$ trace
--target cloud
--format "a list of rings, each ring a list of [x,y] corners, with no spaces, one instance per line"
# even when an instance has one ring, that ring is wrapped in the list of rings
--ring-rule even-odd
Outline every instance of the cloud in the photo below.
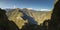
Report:
[[[34,9],[32,8],[26,8],[29,9]]]
[[[40,11],[51,11],[48,9],[40,9]]]
[[[40,11],[51,11],[51,9],[35,9],[33,10]]]
[[[3,7],[5,8],[0,8],[2,9],[11,8],[9,7]]]

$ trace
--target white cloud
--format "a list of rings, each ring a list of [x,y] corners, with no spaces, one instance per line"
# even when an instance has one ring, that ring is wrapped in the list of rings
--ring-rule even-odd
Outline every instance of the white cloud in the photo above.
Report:
[[[46,9],[40,9],[40,11],[50,11],[52,10]]]
[[[26,8],[30,10],[30,9],[34,9],[32,8]]]
[[[41,11],[38,9],[33,9],[33,10],[37,11]]]
[[[52,11],[49,9],[35,9],[33,10],[40,11]]]
[[[16,8],[16,5],[14,5],[13,8]]]
[[[0,8],[2,9],[11,8],[9,7],[3,7],[5,8]]]

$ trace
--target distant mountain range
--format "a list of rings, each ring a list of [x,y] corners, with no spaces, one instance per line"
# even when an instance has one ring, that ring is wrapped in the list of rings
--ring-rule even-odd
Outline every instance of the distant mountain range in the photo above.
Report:
[[[18,26],[20,29],[24,24],[25,23],[36,24],[40,25],[42,23],[46,20],[50,19],[51,17],[51,15],[52,11],[35,11],[31,9],[30,10],[26,8],[21,9],[17,8],[15,9],[4,9],[9,11],[6,13],[8,17],[8,19],[15,22]]]

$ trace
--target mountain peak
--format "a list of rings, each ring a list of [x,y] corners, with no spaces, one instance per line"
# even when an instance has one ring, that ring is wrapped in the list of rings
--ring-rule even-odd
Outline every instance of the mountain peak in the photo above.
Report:
[[[20,10],[20,8],[16,8],[16,10]]]
[[[23,8],[23,10],[32,10],[32,8]]]

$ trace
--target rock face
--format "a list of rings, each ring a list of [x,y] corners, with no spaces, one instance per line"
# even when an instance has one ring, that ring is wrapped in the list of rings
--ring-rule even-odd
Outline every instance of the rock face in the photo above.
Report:
[[[6,11],[2,9],[0,9],[0,30],[19,30],[18,26],[12,21],[9,20],[6,14]]]
[[[18,11],[21,9],[13,9],[12,11],[8,12],[8,16],[7,14],[9,20],[15,22],[18,27],[21,28],[21,26],[25,25],[22,23],[26,23],[25,22],[22,18],[21,16],[23,16],[21,12]]]
[[[8,26],[8,19],[5,13],[7,12],[5,11],[0,8],[0,30],[8,30],[9,29]]]
[[[51,19],[49,23],[49,30],[60,30],[60,0],[58,0],[54,6],[53,12],[51,18]]]

